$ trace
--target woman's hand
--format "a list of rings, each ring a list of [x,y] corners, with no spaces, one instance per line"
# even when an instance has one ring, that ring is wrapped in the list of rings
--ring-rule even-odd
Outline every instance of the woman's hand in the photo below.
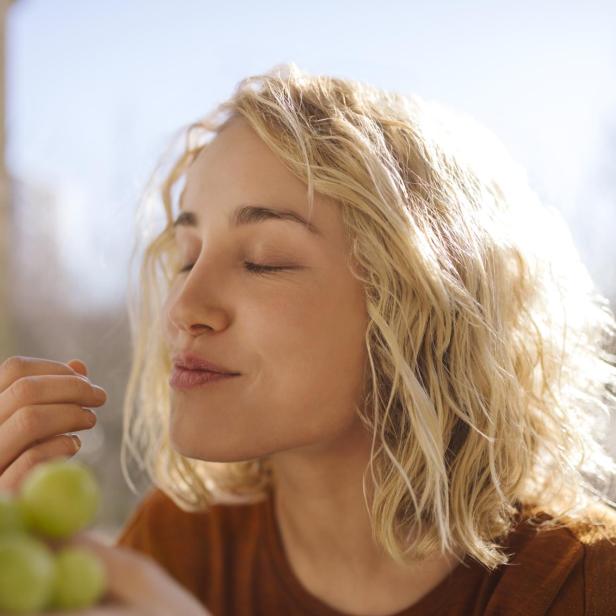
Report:
[[[7,359],[0,366],[0,491],[16,492],[21,482],[34,465],[58,457],[71,457],[79,450],[73,438],[65,433],[92,428],[96,422],[96,415],[83,407],[98,407],[105,403],[107,397],[103,389],[95,387],[86,377],[87,369],[81,361],[73,360],[67,364],[43,359],[15,356]]]
[[[63,545],[79,546],[91,550],[103,561],[107,574],[107,593],[102,603],[86,610],[72,610],[68,612],[51,612],[55,616],[212,616],[200,602],[169,575],[153,560],[131,549],[106,545],[95,538],[92,534],[80,533]]]

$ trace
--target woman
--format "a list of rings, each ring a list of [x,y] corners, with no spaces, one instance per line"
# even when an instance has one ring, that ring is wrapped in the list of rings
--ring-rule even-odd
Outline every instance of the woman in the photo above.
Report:
[[[606,301],[597,293],[558,214],[541,206],[522,172],[483,128],[441,107],[346,80],[308,75],[292,64],[242,81],[230,99],[188,130],[186,148],[162,182],[165,227],[146,243],[138,296],[131,312],[136,349],[125,400],[124,469],[129,453],[142,463],[154,483],[111,548],[83,538],[108,561],[114,603],[83,614],[167,613],[228,615],[287,614],[416,616],[426,614],[616,614],[610,579],[616,574],[616,515],[596,482],[609,482],[616,469],[597,439],[614,399],[615,369],[604,346],[613,341],[615,321]],[[56,374],[55,402],[85,403],[84,364],[12,358],[3,371],[4,438],[18,442],[9,425],[32,401],[31,375]],[[22,470],[15,452],[2,477],[15,485]],[[56,407],[66,424],[51,434],[79,429],[69,425],[69,407]]]

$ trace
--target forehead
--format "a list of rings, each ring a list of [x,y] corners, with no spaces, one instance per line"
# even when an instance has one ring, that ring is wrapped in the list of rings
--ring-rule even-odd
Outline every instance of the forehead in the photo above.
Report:
[[[307,210],[307,185],[295,176],[291,172],[244,119],[236,118],[226,126],[207,144],[188,168],[186,176],[184,203],[190,203],[194,194],[204,193],[214,201],[219,201],[218,197],[246,197],[248,192],[261,200],[273,201],[284,198]]]
[[[198,225],[221,214],[228,219],[230,226],[244,223],[248,224],[274,218],[267,210],[283,212],[282,218],[291,219],[294,213],[320,232],[314,234],[334,238],[340,235],[342,223],[338,204],[331,199],[315,192],[314,197],[314,209],[310,211],[306,183],[294,175],[244,119],[235,119],[210,141],[190,165],[185,174],[185,185],[180,198],[180,209],[194,213],[192,218]]]

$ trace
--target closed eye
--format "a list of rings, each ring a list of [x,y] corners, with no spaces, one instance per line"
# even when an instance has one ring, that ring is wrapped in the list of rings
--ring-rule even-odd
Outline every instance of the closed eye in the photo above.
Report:
[[[277,271],[285,270],[289,270],[298,269],[293,267],[277,266],[271,266],[261,265],[249,262],[244,262],[245,268],[249,272],[257,274],[265,274]],[[186,272],[190,270],[195,264],[190,264],[179,270],[179,273]]]

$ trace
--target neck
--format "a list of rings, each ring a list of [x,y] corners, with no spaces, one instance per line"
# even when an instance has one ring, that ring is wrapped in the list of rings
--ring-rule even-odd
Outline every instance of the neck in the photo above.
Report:
[[[274,477],[274,508],[286,554],[296,576],[309,591],[341,610],[368,610],[369,614],[390,613],[411,604],[442,580],[459,562],[452,556],[442,556],[401,566],[374,542],[370,520],[363,494],[362,479],[368,463],[371,438],[365,431],[355,428],[333,442],[308,450],[296,449],[276,455],[272,462]],[[370,504],[370,485],[367,481],[367,497]]]

